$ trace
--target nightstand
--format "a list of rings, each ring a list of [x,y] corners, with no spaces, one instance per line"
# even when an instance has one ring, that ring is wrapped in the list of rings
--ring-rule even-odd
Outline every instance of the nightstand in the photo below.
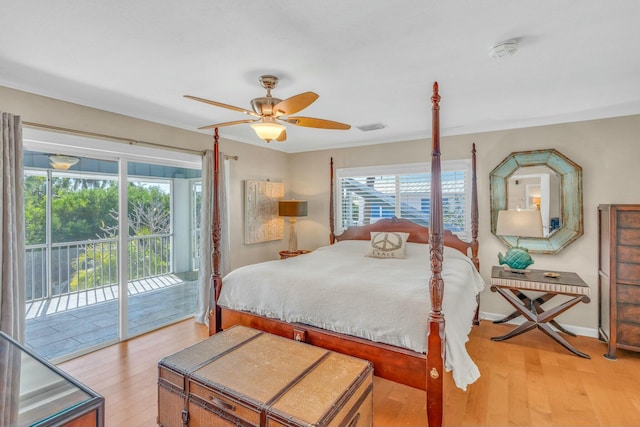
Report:
[[[285,259],[293,257],[311,252],[310,250],[303,250],[291,251],[285,250],[279,252],[280,258],[281,259]]]
[[[494,341],[503,341],[531,330],[537,328],[575,354],[581,357],[590,358],[587,354],[581,352],[572,346],[549,325],[549,323],[562,332],[574,336],[572,332],[568,331],[555,322],[554,318],[580,302],[590,303],[590,288],[576,273],[568,272],[546,273],[541,270],[532,269],[524,273],[509,272],[500,266],[493,266],[491,276],[491,290],[500,294],[517,310],[513,314],[493,323],[503,323],[514,318],[521,316],[525,317],[525,322],[510,332],[502,336],[490,338]],[[557,295],[564,295],[572,298],[552,308],[545,309],[541,306]],[[523,291],[541,292],[543,296],[535,297],[528,297]]]

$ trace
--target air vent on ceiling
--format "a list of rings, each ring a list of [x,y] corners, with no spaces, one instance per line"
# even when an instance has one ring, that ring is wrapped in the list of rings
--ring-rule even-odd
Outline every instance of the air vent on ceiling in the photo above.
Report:
[[[382,129],[387,127],[388,126],[384,124],[379,122],[378,123],[374,123],[365,125],[357,126],[358,129],[364,132]]]

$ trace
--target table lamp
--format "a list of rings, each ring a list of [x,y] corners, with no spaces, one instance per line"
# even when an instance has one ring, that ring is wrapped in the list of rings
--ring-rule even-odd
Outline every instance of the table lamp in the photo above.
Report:
[[[498,255],[500,265],[506,264],[511,271],[521,272],[525,271],[528,266],[534,263],[532,258],[527,249],[519,246],[520,237],[543,237],[542,222],[540,211],[536,209],[519,209],[517,210],[502,210],[498,212],[498,216],[496,230],[496,235],[517,237],[516,245],[510,248],[504,256],[500,252]]]
[[[296,218],[299,217],[307,216],[307,201],[299,200],[280,200],[278,205],[279,211],[279,216],[289,217],[290,226],[289,235],[289,252],[297,252],[298,249],[297,244],[297,235],[295,229]]]

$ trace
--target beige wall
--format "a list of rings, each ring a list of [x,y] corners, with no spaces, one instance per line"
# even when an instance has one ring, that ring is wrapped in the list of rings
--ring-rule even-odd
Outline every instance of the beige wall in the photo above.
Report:
[[[479,230],[481,273],[488,283],[490,267],[497,263],[497,253],[507,248],[490,232],[489,215],[489,172],[511,152],[535,149],[555,148],[583,168],[584,210],[584,235],[557,255],[534,255],[536,269],[575,271],[592,287],[592,304],[578,306],[559,317],[561,323],[592,329],[597,328],[597,205],[603,203],[640,203],[640,193],[636,185],[640,180],[640,168],[636,165],[640,155],[640,115],[602,120],[441,138],[443,160],[468,158],[471,144],[475,142],[478,150],[478,173],[480,224]],[[328,243],[329,229],[329,160],[333,155],[336,168],[356,166],[425,162],[430,160],[430,140],[421,140],[346,149],[309,152],[288,155],[269,149],[221,139],[221,151],[241,157],[239,161],[231,163],[231,214],[232,268],[261,261],[277,258],[277,252],[287,247],[286,230],[284,240],[252,245],[243,245],[243,184],[245,179],[266,179],[285,182],[286,197],[303,198],[309,201],[309,216],[298,220],[297,227],[300,248],[313,249]],[[14,90],[0,87],[0,110],[20,115],[27,121],[199,150],[210,148],[212,136],[166,126]],[[510,313],[509,306],[487,289],[482,295],[482,311],[489,313]]]
[[[602,120],[441,138],[443,160],[469,158],[472,142],[477,144],[479,207],[480,221],[479,230],[481,273],[488,284],[491,266],[497,265],[497,252],[503,252],[507,249],[490,231],[489,173],[511,152],[538,149],[555,148],[583,168],[584,235],[556,255],[533,254],[536,269],[577,272],[591,287],[592,303],[577,306],[559,317],[560,323],[586,328],[592,333],[597,327],[597,253],[597,205],[605,203],[640,203],[640,168],[637,164],[640,157],[640,115]],[[365,147],[292,154],[291,176],[296,178],[291,186],[295,194],[309,198],[309,217],[298,222],[299,247],[312,249],[327,242],[328,220],[329,161],[332,155],[336,168],[368,165],[425,162],[430,160],[430,139]],[[488,313],[508,313],[512,311],[507,303],[487,289],[481,296],[481,311]]]

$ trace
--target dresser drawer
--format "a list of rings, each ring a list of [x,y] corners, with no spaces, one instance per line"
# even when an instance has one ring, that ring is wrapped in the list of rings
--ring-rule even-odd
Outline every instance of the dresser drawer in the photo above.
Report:
[[[640,264],[634,263],[623,263],[620,262],[616,263],[617,275],[617,280],[620,282],[640,285]]]
[[[640,304],[632,304],[618,303],[617,307],[618,313],[618,319],[623,322],[628,323],[636,324],[640,325]]]
[[[640,245],[640,229],[625,229],[623,228],[618,230],[618,245],[635,246]]]
[[[618,227],[623,228],[633,228],[640,229],[640,211],[630,211],[620,210],[617,217]]]
[[[636,347],[640,347],[640,325],[620,322],[618,326],[617,333],[618,345],[623,345]]]
[[[619,303],[640,304],[640,286],[634,285],[625,285],[617,284],[617,302]]]
[[[617,262],[622,263],[640,263],[640,246],[617,246]]]

